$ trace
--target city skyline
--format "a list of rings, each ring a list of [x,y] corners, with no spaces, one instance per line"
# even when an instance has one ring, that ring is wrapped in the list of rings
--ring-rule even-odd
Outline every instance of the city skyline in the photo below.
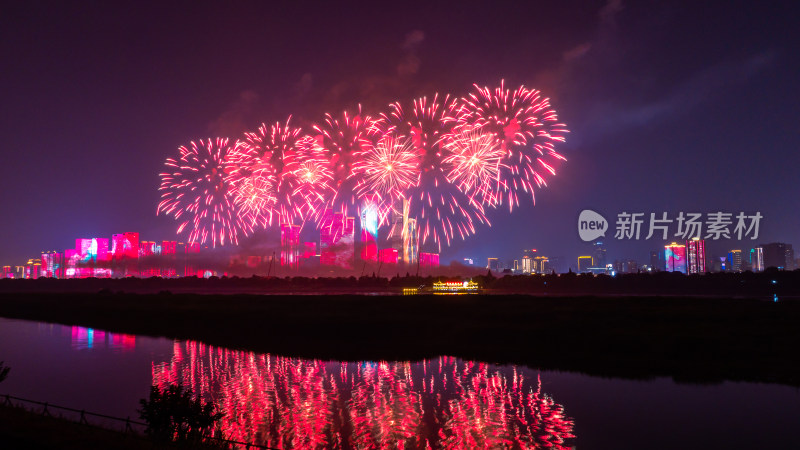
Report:
[[[744,6],[733,10],[721,4],[675,4],[651,7],[614,1],[524,7],[510,15],[512,3],[488,10],[480,4],[463,4],[460,10],[437,5],[419,18],[400,7],[382,14],[393,19],[380,27],[365,18],[376,12],[367,7],[349,18],[342,11],[296,7],[273,11],[252,3],[228,8],[199,5],[192,11],[143,3],[133,10],[106,4],[79,12],[56,5],[40,11],[18,4],[1,21],[9,37],[1,47],[8,60],[17,61],[4,75],[4,152],[11,164],[3,164],[0,188],[5,219],[0,226],[0,261],[10,265],[81,236],[106,236],[130,229],[163,240],[178,240],[171,219],[154,216],[159,173],[165,156],[194,139],[228,135],[235,136],[293,114],[294,120],[312,122],[363,102],[364,110],[376,114],[394,100],[407,101],[437,92],[464,96],[472,82],[495,87],[501,80],[542,90],[571,131],[562,151],[568,160],[536,195],[536,205],[524,200],[513,212],[490,211],[493,227],[478,226],[475,235],[441,250],[442,262],[517,254],[526,247],[567,259],[587,252],[573,224],[581,209],[591,208],[611,217],[620,212],[742,211],[763,213],[759,240],[708,244],[708,255],[725,255],[729,250],[770,242],[797,243],[800,208],[790,194],[797,171],[796,96],[792,81],[797,78],[796,41],[775,39],[778,29],[791,36],[791,6]],[[642,261],[663,242],[607,241],[609,259],[634,258]],[[234,21],[301,16],[312,24],[306,37],[280,24],[269,30],[254,26],[232,27]],[[279,247],[279,229],[243,242],[243,250]],[[471,36],[470,28],[476,21],[492,32]],[[329,43],[323,37],[347,28],[339,43]],[[163,68],[160,78],[148,73],[153,65]],[[202,26],[192,26],[183,21],[186,14]],[[535,26],[526,26],[526,17],[537,17]],[[275,68],[273,55],[281,55],[279,71]],[[182,51],[191,42],[194,53]]]

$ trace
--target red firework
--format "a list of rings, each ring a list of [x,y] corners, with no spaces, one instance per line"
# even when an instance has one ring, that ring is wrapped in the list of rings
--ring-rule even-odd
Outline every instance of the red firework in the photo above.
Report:
[[[494,135],[482,133],[480,129],[474,129],[467,127],[461,127],[457,132],[449,136],[444,142],[448,155],[443,161],[445,165],[451,168],[448,179],[470,198],[471,202],[477,202],[485,205],[494,206],[498,201],[498,178],[505,152],[501,148]]]
[[[406,198],[410,200],[409,210],[412,217],[416,217],[421,243],[432,242],[441,250],[442,244],[447,245],[456,237],[464,238],[475,233],[475,222],[489,223],[485,215],[483,205],[479,202],[473,201],[448,179],[453,165],[445,162],[448,152],[443,143],[453,131],[454,120],[449,119],[455,114],[457,103],[448,96],[441,97],[437,94],[430,101],[426,96],[415,100],[412,107],[407,113],[399,103],[392,104],[390,114],[384,114],[377,126],[384,132],[408,133],[411,137],[413,147],[419,158],[418,179],[409,189]]]
[[[157,208],[157,212],[172,216],[180,222],[177,232],[181,233],[185,230],[190,230],[188,241],[204,244],[210,242],[212,246],[223,245],[227,242],[238,244],[238,233],[242,231],[245,235],[252,231],[251,226],[242,219],[234,203],[234,196],[225,178],[225,159],[231,149],[227,138],[192,141],[188,146],[180,146],[178,158],[168,158],[165,163],[169,171],[160,174],[161,180],[161,201]]]
[[[293,195],[296,200],[296,209],[299,216],[304,220],[315,220],[319,223],[325,207],[334,196],[336,191],[333,186],[333,176],[330,165],[324,156],[323,149],[317,144],[317,140],[309,136],[305,136],[298,141],[298,157],[299,163],[296,171],[297,185]]]
[[[354,163],[354,172],[359,174],[360,183],[356,189],[358,198],[368,199],[379,208],[379,218],[384,219],[390,210],[418,180],[419,158],[413,147],[410,138],[392,133],[387,133],[377,143],[361,154],[359,160]]]
[[[296,171],[299,169],[298,146],[302,130],[290,125],[291,117],[284,124],[276,123],[270,126],[263,124],[258,131],[245,133],[245,140],[235,147],[229,160],[236,168],[229,179],[240,193],[236,199],[255,199],[262,208],[259,212],[253,209],[250,215],[255,224],[265,227],[272,224],[274,218],[278,224],[292,224],[299,216],[297,208],[295,194],[298,184]],[[260,186],[265,190],[260,194],[252,187],[256,185]]]
[[[370,140],[376,132],[374,120],[368,116],[363,116],[360,105],[355,115],[350,115],[346,110],[338,119],[326,113],[324,122],[320,125],[316,125],[312,128],[319,134],[315,136],[325,158],[330,165],[335,193],[329,203],[332,208],[344,211],[351,205],[358,207],[357,187],[361,182],[358,172],[354,171],[354,165],[370,145]]]
[[[529,193],[535,201],[533,184],[537,187],[546,186],[546,180],[542,175],[543,171],[555,175],[554,163],[566,159],[555,151],[555,145],[565,141],[564,134],[569,133],[565,125],[558,122],[557,114],[551,107],[548,98],[542,97],[539,91],[521,86],[513,91],[505,88],[503,80],[500,86],[492,90],[474,84],[474,91],[462,99],[457,115],[458,124],[481,128],[486,132],[494,134],[500,143],[501,148],[506,154],[498,178],[500,188],[504,195],[498,196],[499,204],[508,201],[510,211],[519,203],[519,191]]]

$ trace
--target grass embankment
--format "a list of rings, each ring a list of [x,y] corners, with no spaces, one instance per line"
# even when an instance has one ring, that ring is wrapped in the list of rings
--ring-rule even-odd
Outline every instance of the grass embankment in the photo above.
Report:
[[[522,364],[547,369],[577,371],[596,375],[634,377],[671,376],[681,381],[710,382],[725,380],[761,381],[800,385],[800,373],[796,357],[800,342],[800,302],[771,302],[737,299],[634,297],[537,297],[517,295],[438,296],[280,296],[168,294],[0,294],[0,316],[86,326],[118,332],[201,340],[209,344],[298,357],[345,360],[411,360],[446,355],[489,362]]]
[[[187,448],[178,444],[155,442],[144,436],[135,433],[118,431],[80,423],[57,417],[47,416],[18,407],[0,405],[0,445],[5,449],[119,449],[127,450]]]

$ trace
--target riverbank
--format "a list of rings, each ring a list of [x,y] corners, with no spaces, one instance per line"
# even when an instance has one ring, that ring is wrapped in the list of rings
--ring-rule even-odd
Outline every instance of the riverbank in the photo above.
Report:
[[[122,333],[200,340],[208,344],[297,357],[340,360],[413,360],[448,355],[485,362],[522,364],[543,369],[574,371],[595,375],[631,378],[672,377],[679,381],[705,383],[727,380],[771,382],[800,386],[796,352],[800,345],[800,302],[770,302],[759,300],[679,297],[622,297],[490,295],[455,296],[269,295],[128,294],[107,292],[92,294],[62,294],[50,293],[0,294],[0,316],[91,327]]]

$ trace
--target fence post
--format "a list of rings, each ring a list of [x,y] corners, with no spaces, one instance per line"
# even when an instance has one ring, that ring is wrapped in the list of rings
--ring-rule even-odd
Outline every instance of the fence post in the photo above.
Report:
[[[7,406],[12,406],[8,393],[7,395],[6,393],[5,398],[4,405]]]
[[[79,423],[82,423],[88,425],[88,422],[85,416],[85,411],[83,410],[81,410],[81,414],[80,418]]]
[[[48,408],[48,402],[46,402],[45,401],[44,406],[42,413],[43,415],[52,416],[49,411]]]
[[[131,432],[132,434],[133,430],[130,424],[130,417],[128,416],[126,420],[125,433]]]

